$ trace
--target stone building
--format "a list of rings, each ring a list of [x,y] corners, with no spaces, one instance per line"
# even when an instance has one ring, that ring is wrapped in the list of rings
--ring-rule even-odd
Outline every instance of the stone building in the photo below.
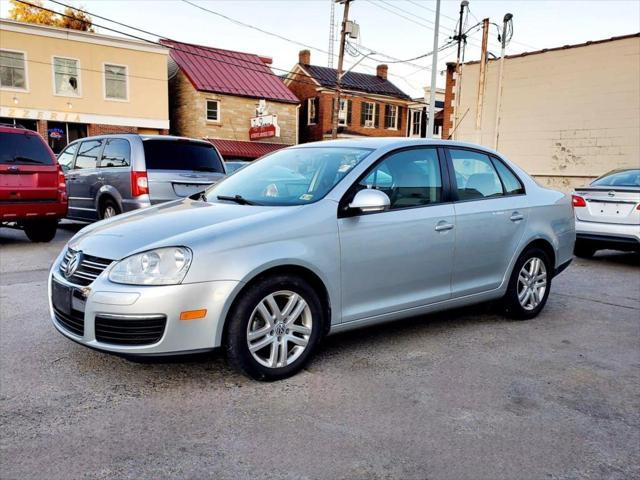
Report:
[[[210,140],[221,152],[225,160],[238,159],[250,160],[275,150],[298,143],[297,131],[299,100],[270,69],[271,59],[252,54],[178,42],[163,39],[163,44],[170,49],[169,80],[171,132],[176,135]]]

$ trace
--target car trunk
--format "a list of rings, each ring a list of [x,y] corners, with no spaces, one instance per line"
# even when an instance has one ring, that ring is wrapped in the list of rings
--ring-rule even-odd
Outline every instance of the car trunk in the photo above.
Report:
[[[584,198],[587,207],[579,207],[575,209],[577,219],[581,221],[606,223],[625,224],[633,224],[638,222],[638,216],[636,210],[640,201],[640,188],[628,187],[588,187],[576,189],[576,194]]]

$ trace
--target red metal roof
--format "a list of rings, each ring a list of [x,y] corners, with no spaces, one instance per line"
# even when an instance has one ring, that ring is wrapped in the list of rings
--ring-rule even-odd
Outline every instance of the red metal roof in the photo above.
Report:
[[[272,152],[289,146],[291,145],[259,142],[243,141],[219,139],[206,139],[210,142],[219,150],[223,157],[230,157],[250,159],[255,159]]]
[[[185,74],[197,90],[272,100],[290,103],[299,103],[299,99],[290,91],[279,77],[272,72],[265,62],[271,59],[253,54],[220,49],[178,42],[165,39],[160,42],[169,48],[171,57]]]

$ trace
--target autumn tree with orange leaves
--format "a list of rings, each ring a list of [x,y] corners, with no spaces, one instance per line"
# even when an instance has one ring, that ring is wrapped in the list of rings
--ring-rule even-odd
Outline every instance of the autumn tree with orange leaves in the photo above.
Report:
[[[64,12],[64,15],[57,14],[37,7],[43,7],[41,0],[29,0],[30,5],[16,0],[11,0],[12,7],[9,13],[9,18],[19,21],[66,28],[93,32],[91,16],[82,10],[77,10],[67,7]]]

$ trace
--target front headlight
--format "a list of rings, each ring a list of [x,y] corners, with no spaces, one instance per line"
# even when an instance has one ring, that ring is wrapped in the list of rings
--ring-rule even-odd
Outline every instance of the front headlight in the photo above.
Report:
[[[161,248],[133,255],[122,260],[113,267],[109,274],[109,280],[116,283],[139,285],[172,285],[181,283],[189,268],[192,258],[191,250],[185,247]]]

